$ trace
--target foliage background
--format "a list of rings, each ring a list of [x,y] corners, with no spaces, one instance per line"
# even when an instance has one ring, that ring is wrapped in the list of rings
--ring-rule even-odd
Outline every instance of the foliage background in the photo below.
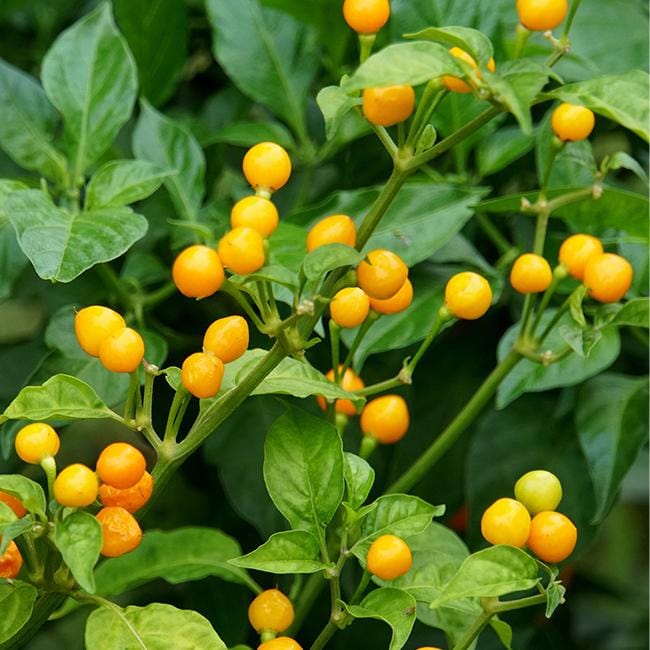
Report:
[[[299,170],[277,197],[281,213],[300,223],[312,217],[304,208],[325,200],[336,189],[350,190],[385,182],[390,164],[375,138],[351,128],[350,142],[324,161],[313,161],[311,147],[324,141],[322,120],[313,98],[319,88],[335,82],[356,63],[356,42],[341,18],[339,0],[266,0],[280,26],[289,14],[306,27],[295,44],[301,52],[294,62],[301,87],[309,98],[304,127],[285,109],[283,122],[258,103],[241,76],[255,71],[258,34],[231,34],[240,47],[237,53],[223,36],[216,41],[217,63],[212,53],[212,31],[202,2],[175,0],[113,0],[116,18],[138,62],[141,92],[165,113],[185,122],[206,149],[208,200],[201,218],[218,232],[225,229],[230,204],[247,192],[239,170],[243,147],[261,139],[274,139],[290,147]],[[623,484],[620,497],[594,538],[585,520],[576,560],[566,570],[569,605],[561,608],[550,622],[527,610],[509,618],[515,624],[515,647],[633,650],[647,647],[648,561],[648,469],[645,449]],[[594,498],[575,435],[573,414],[580,386],[526,395],[502,411],[486,413],[417,491],[433,503],[447,503],[449,523],[465,503],[470,514],[466,538],[473,550],[482,546],[476,523],[489,499],[509,492],[514,478],[533,463],[543,464],[561,475],[569,504]],[[245,551],[254,548],[283,523],[265,493],[261,475],[263,432],[283,408],[274,398],[254,397],[184,466],[143,525],[149,529],[194,524],[218,527],[239,539]],[[416,388],[406,391],[414,423],[407,439],[396,449],[380,449],[377,455],[378,487],[397,476],[464,403],[492,366],[497,343],[512,321],[513,297],[509,296],[480,323],[458,323],[434,345],[418,370]],[[45,327],[60,307],[112,298],[110,290],[92,270],[70,284],[51,285],[38,279],[29,265],[0,296],[0,405],[9,401],[25,382],[37,382],[58,362],[44,340]],[[643,0],[584,0],[571,33],[573,51],[556,68],[567,81],[648,67],[648,9]],[[486,130],[436,168],[454,182],[479,185],[496,196],[536,187],[534,139],[521,136],[510,117],[495,134]],[[41,59],[60,31],[93,8],[95,3],[72,0],[4,0],[0,5],[0,57],[38,77]],[[497,62],[516,21],[512,0],[392,0],[393,18],[379,40],[399,40],[400,34],[432,24],[460,24],[483,29],[495,44]],[[201,611],[229,644],[247,639],[246,589],[211,578],[175,587],[159,581],[128,595],[124,602],[140,604],[158,600]],[[138,208],[150,220],[150,233],[127,256],[120,272],[145,284],[163,280],[183,236],[166,222],[175,215],[165,191],[159,191]],[[234,309],[223,297],[194,303],[176,297],[160,305],[148,322],[168,339],[170,363],[176,364],[197,345],[197,334],[216,316]],[[463,245],[492,262],[498,255],[474,223],[418,269],[422,283],[431,283],[450,261],[462,260]],[[92,460],[107,441],[125,433],[95,422],[70,425],[66,430],[61,462]],[[632,134],[600,118],[592,146],[598,161],[608,152],[627,151],[647,167],[647,146]],[[83,610],[40,633],[29,648],[82,648]],[[332,641],[332,647],[385,647],[388,633],[380,623],[361,621]],[[630,336],[624,336],[622,354],[608,371],[642,376],[647,370],[645,346]],[[363,370],[366,382],[386,377],[386,368],[399,368],[405,350],[391,352],[397,332],[387,332],[382,357],[370,356]],[[470,109],[465,97],[452,97],[441,109],[436,126],[443,133]],[[589,161],[578,155],[560,165],[554,185],[585,179]],[[530,219],[510,214],[498,222],[522,246],[530,237]],[[0,473],[18,469],[8,429],[4,427]],[[111,156],[129,157],[134,119],[124,129]],[[615,177],[616,186],[645,194],[644,182],[624,171]],[[22,172],[0,151],[0,178],[22,178]],[[430,629],[418,625],[407,648],[435,642]],[[626,244],[623,252],[644,263],[645,245]],[[314,612],[313,633],[328,615],[325,599]],[[551,253],[560,245],[562,228],[556,226],[549,238]],[[490,632],[483,635],[478,648],[498,648]],[[328,362],[324,351],[315,350],[315,364],[325,371]],[[636,288],[647,287],[647,259],[644,272],[636,274]],[[508,165],[515,142],[525,158]],[[236,0],[228,0],[224,5],[235,16]],[[290,131],[304,133],[297,146]],[[544,118],[544,107],[533,113],[536,121]],[[547,49],[540,37],[530,46]]]

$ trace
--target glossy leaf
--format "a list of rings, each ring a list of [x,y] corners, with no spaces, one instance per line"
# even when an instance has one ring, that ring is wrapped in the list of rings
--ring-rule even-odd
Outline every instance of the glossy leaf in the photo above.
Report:
[[[344,457],[344,477],[347,491],[346,496],[346,500],[354,510],[361,507],[366,500],[374,482],[375,474],[374,470],[370,464],[362,458],[349,452],[345,452]]]
[[[250,122],[241,121],[226,125],[208,136],[201,142],[206,146],[210,144],[223,143],[241,147],[251,147],[259,142],[272,141],[282,146],[288,150],[293,150],[296,145],[290,132],[280,123],[268,121]]]
[[[649,89],[649,73],[638,70],[633,70],[620,74],[603,76],[560,87],[550,92],[548,96],[567,102],[583,105],[631,130],[647,142],[650,138],[648,127],[650,120],[650,112],[647,100]]]
[[[193,650],[198,647],[204,650],[227,650],[226,646],[212,627],[208,620],[195,611],[178,609],[168,604],[153,603],[145,607],[130,606],[123,609],[117,606],[109,608],[99,608],[94,610],[86,622],[85,643],[86,650],[113,650],[117,648],[138,648],[149,650],[160,650],[171,647],[180,650]]]
[[[24,476],[16,474],[0,474],[0,490],[8,493],[14,496],[20,500],[26,510],[37,515],[43,519],[47,518],[45,513],[46,505],[46,499],[43,490],[39,484]]]
[[[371,87],[377,87],[404,84],[415,86],[446,74],[462,77],[464,71],[455,58],[449,53],[447,48],[437,43],[425,41],[412,41],[412,42],[392,44],[380,50],[368,58],[343,85],[343,89],[349,93]]]
[[[502,170],[520,158],[534,147],[534,136],[523,133],[518,127],[503,127],[487,137],[479,143],[477,151],[477,164],[481,176],[487,176]]]
[[[0,147],[23,168],[39,172],[48,177],[57,180],[66,179],[66,158],[54,147],[53,142],[58,116],[38,82],[22,71],[0,60]]]
[[[320,559],[320,547],[317,538],[311,533],[305,530],[293,530],[275,533],[262,545],[253,551],[229,562],[235,566],[277,574],[313,573],[328,568]]]
[[[0,544],[0,557],[4,554],[10,542],[32,529],[34,522],[33,517],[27,515],[6,525],[0,524],[0,531],[1,535]]]
[[[61,34],[43,59],[42,78],[45,91],[53,104],[59,109],[64,119],[64,137],[68,151],[73,161],[73,174],[78,177],[110,147],[118,132],[131,115],[136,97],[137,79],[135,63],[123,37],[116,28],[111,12],[111,4],[103,3]]]
[[[207,0],[208,15],[214,31],[213,48],[215,57],[239,89],[254,100],[269,107],[273,112],[286,120],[297,133],[304,130],[304,114],[308,90],[317,70],[317,56],[314,42],[302,25],[284,13],[262,7],[258,0],[239,0],[235,3],[225,3],[218,0]],[[242,42],[248,43],[246,48],[241,47]]]
[[[353,247],[342,244],[332,243],[319,247],[307,254],[303,262],[302,268],[306,278],[310,280],[317,280],[324,274],[339,267],[348,266],[352,266],[356,267],[365,257]]]
[[[650,324],[649,309],[650,300],[647,298],[637,298],[627,302],[616,312],[611,320],[607,324],[618,326],[628,326],[648,328]]]
[[[4,209],[16,232],[20,246],[32,263],[41,279],[69,282],[94,265],[117,258],[147,233],[148,224],[145,218],[128,208],[105,208],[75,213],[55,206],[48,195],[38,190],[24,190],[11,193],[5,201]]]
[[[331,520],[342,500],[344,487],[343,466],[343,453],[340,438],[334,426],[321,418],[317,418],[303,411],[292,408],[274,422],[267,434],[265,445],[264,478],[270,496],[278,509],[294,528],[304,529],[321,536],[323,527]]]
[[[0,179],[0,300],[4,300],[10,295],[13,284],[22,272],[28,262],[17,241],[16,234],[4,211],[4,203],[7,196],[14,191],[26,189],[25,185],[17,181],[6,180]]]
[[[593,347],[588,357],[571,354],[558,362],[546,367],[541,364],[525,359],[521,360],[510,372],[499,386],[497,394],[497,408],[503,408],[525,392],[539,392],[563,386],[569,386],[577,384],[609,367],[618,356],[620,349],[620,342],[617,330],[613,328],[602,329],[602,336]],[[570,321],[570,315],[564,315],[544,342],[543,350],[557,351],[563,348],[564,342],[559,329]],[[503,359],[512,346],[518,334],[520,325],[517,323],[509,328],[498,344],[498,358]],[[552,317],[555,310],[547,310],[541,320],[541,329]]]
[[[405,38],[420,40],[428,40],[440,42],[450,46],[454,46],[458,47],[470,55],[481,66],[485,66],[493,55],[493,48],[491,42],[484,34],[477,30],[460,26],[454,26],[450,27],[428,27],[418,32],[405,35]]]
[[[104,596],[112,596],[135,588],[160,577],[173,585],[214,576],[226,581],[254,587],[246,571],[230,565],[229,560],[237,557],[242,553],[239,545],[235,539],[218,530],[198,527],[185,527],[170,531],[148,531],[144,533],[141,543],[134,551],[116,558],[111,558],[103,562],[97,567],[95,576],[98,593]]]
[[[381,620],[391,627],[392,633],[389,650],[398,650],[404,647],[410,635],[415,619],[415,600],[408,593],[392,588],[382,588],[370,592],[363,600],[360,605],[349,605],[345,607],[349,614],[357,619],[366,618]]]
[[[441,516],[445,510],[445,506],[433,506],[418,497],[402,494],[394,494],[378,497],[377,502],[378,506],[363,519],[359,538],[351,549],[352,553],[365,565],[367,551],[374,540],[383,535],[390,534],[405,538],[423,532],[431,523],[433,517]]]
[[[361,104],[361,98],[352,96],[339,86],[327,86],[319,91],[316,100],[325,121],[326,136],[329,141],[336,136],[340,129],[344,119],[350,110]]]
[[[59,374],[52,377],[41,386],[28,386],[22,389],[18,395],[4,411],[3,416],[8,419],[25,419],[37,421],[55,419],[61,419],[65,420],[107,418],[122,420],[102,402],[93,389],[84,382],[74,377],[63,374]]]
[[[0,583],[0,610],[3,614],[0,618],[0,644],[8,641],[21,630],[30,618],[32,613],[33,607],[38,595],[36,588],[30,584],[18,581],[10,583]]]
[[[179,216],[190,221],[196,220],[205,194],[205,159],[202,150],[195,137],[183,126],[157,111],[147,101],[142,101],[141,106],[142,110],[133,135],[133,150],[138,158],[152,162],[174,173],[165,179],[165,183]]]
[[[513,631],[510,625],[496,616],[491,618],[490,623],[491,628],[493,629],[503,646],[507,650],[512,650]]]
[[[187,54],[187,31],[185,2],[181,0],[113,0],[112,4],[119,27],[126,38],[137,64],[140,94],[148,99],[153,105],[159,105],[171,96],[180,80]]]
[[[74,510],[65,515],[55,524],[54,537],[55,543],[72,574],[81,587],[89,593],[94,593],[95,589],[94,567],[98,560],[102,546],[102,527],[98,520],[90,514],[81,510]]]
[[[535,560],[522,550],[511,546],[497,545],[472,554],[463,562],[455,575],[430,606],[435,607],[442,603],[468,597],[495,597],[532,588],[539,582],[537,564]]]
[[[590,380],[581,388],[576,414],[576,430],[588,464],[596,496],[596,510],[594,514],[594,523],[600,522],[607,513],[617,493],[621,483],[648,437],[648,384],[646,379],[606,373]]]
[[[85,203],[87,209],[115,207],[122,207],[146,198],[158,189],[163,181],[163,179],[171,174],[153,163],[137,160],[117,160],[106,163],[93,175],[87,187]]]

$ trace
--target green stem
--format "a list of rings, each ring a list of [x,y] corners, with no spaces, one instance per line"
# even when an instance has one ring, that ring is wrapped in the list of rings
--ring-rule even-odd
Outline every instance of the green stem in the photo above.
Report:
[[[54,482],[56,478],[56,462],[54,456],[48,456],[42,459],[40,464],[46,476],[48,489],[48,497],[49,501],[54,500]]]
[[[164,442],[170,444],[175,442],[182,419],[186,409],[191,399],[191,395],[183,386],[179,386],[175,394],[169,411],[164,434]]]
[[[350,598],[349,603],[351,605],[355,605],[359,601],[360,601],[372,577],[369,571],[365,570],[359,583],[354,593]]]
[[[539,344],[543,342],[552,330],[562,317],[569,307],[570,303],[571,295],[565,301],[558,309],[552,318],[547,324],[541,334],[537,339]]]
[[[298,599],[295,604],[295,612],[294,621],[288,632],[292,636],[298,631],[325,585],[325,580],[321,571],[310,576],[307,580],[302,590]]]
[[[549,303],[556,289],[561,277],[557,270],[559,267],[554,270],[551,283],[543,295],[534,320],[530,329],[530,331],[534,334]]]
[[[360,56],[360,64],[364,63],[370,55],[376,38],[376,34],[359,34]]]
[[[371,311],[365,321],[361,325],[358,330],[345,358],[340,374],[344,375],[346,371],[351,365],[355,354],[358,348],[371,326],[380,318],[381,314]]]
[[[462,434],[478,415],[496,391],[501,382],[521,359],[520,353],[512,349],[494,369],[476,392],[454,419],[412,466],[408,469],[387,489],[385,493],[408,492],[427,475],[431,468],[459,438]]]
[[[264,324],[255,312],[246,298],[240,290],[230,281],[226,280],[222,285],[220,290],[232,297],[254,323],[256,327],[260,332],[265,333],[265,326]]]
[[[474,640],[489,623],[494,613],[483,612],[461,638],[453,647],[453,650],[467,650],[472,644]]]
[[[546,209],[550,215],[559,208],[581,200],[588,197],[591,197],[595,200],[599,199],[602,195],[602,188],[597,184],[592,187],[567,193],[547,202]]]
[[[124,419],[127,421],[133,421],[135,416],[136,404],[136,399],[140,389],[138,370],[136,370],[130,373],[130,382],[124,408]]]
[[[30,617],[27,623],[13,636],[6,641],[0,644],[0,650],[7,650],[21,648],[27,648],[30,641],[39,630],[47,621],[50,615],[62,604],[66,597],[66,594],[58,592],[47,592],[40,595],[35,603]]]
[[[567,40],[576,14],[579,7],[581,3],[581,0],[573,0],[570,7],[569,14],[566,20],[562,36],[562,40]]]
[[[489,610],[491,614],[497,614],[546,603],[547,598],[546,593],[531,596],[509,601],[500,601],[495,605],[490,607]]]
[[[385,127],[372,124],[372,128],[378,138],[392,159],[394,159],[397,153],[398,149],[392,138],[388,132]]]
[[[339,361],[340,357],[339,342],[340,328],[336,322],[330,318],[329,325],[332,367],[334,376],[334,382],[338,384],[340,381]]]
[[[521,323],[518,339],[520,343],[524,342],[527,338],[530,326],[530,320],[533,313],[536,294],[528,293],[525,297],[522,310]]]
[[[411,171],[439,156],[450,149],[487,123],[503,111],[500,107],[493,106],[482,113],[475,118],[428,150],[419,154],[414,155],[405,163],[404,168],[407,171]]]
[[[417,365],[424,355],[440,331],[442,326],[451,319],[451,314],[443,305],[437,312],[431,328],[427,336],[419,347],[415,355],[403,369],[401,374],[403,383],[409,383]]]
[[[409,130],[405,145],[407,149],[411,149],[415,147],[424,128],[429,121],[431,115],[446,93],[441,87],[440,80],[436,78],[428,82],[424,90],[419,102]]]
[[[518,24],[516,28],[515,48],[513,54],[513,59],[518,59],[521,57],[531,35],[531,32],[521,24]]]
[[[142,305],[148,308],[152,308],[165,300],[175,294],[177,290],[174,282],[170,282],[145,295],[142,299]]]
[[[325,647],[331,638],[340,628],[330,619],[312,645],[311,646],[311,650],[320,650]]]
[[[537,217],[533,250],[536,255],[543,255],[543,252],[550,212],[546,209],[538,211]]]
[[[505,255],[513,248],[512,244],[504,237],[496,226],[492,222],[486,214],[477,213],[475,217],[479,226],[497,249],[500,255]]]
[[[354,391],[355,394],[361,396],[369,396],[399,387],[404,385],[404,381],[398,376],[366,387],[362,389]]]

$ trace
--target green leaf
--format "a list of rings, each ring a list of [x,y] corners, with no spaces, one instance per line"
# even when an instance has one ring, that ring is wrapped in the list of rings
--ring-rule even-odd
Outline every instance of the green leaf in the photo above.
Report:
[[[9,419],[24,419],[36,421],[47,420],[56,420],[95,419],[110,418],[118,420],[122,419],[108,408],[97,395],[93,389],[84,382],[74,377],[63,374],[59,374],[52,377],[41,386],[28,386],[22,389],[17,396],[4,411],[3,416]]]
[[[578,355],[571,355],[547,367],[526,359],[521,360],[510,372],[499,386],[497,393],[497,408],[503,408],[525,392],[538,392],[560,387],[578,384],[609,367],[619,355],[620,343],[618,332],[615,328],[602,329],[602,336],[593,347],[589,356],[585,358]],[[570,315],[565,314],[544,341],[543,350],[559,351],[564,344],[560,328],[570,322]],[[498,348],[498,358],[503,359],[511,348],[519,332],[520,325],[517,323],[508,329],[500,341]],[[545,312],[541,320],[541,330],[549,322],[556,310],[552,309]]]
[[[392,44],[380,50],[368,58],[343,85],[343,89],[349,93],[371,87],[377,87],[404,84],[416,86],[443,75],[452,75],[460,77],[464,76],[464,70],[446,48],[439,44],[426,41],[414,41],[412,42]]]
[[[12,193],[5,201],[4,208],[17,234],[20,246],[32,263],[38,275],[43,279],[64,282],[69,282],[96,264],[109,261],[120,256],[147,233],[148,224],[146,219],[128,208],[105,208],[75,213],[55,206],[48,195],[38,190],[23,190]]]
[[[145,99],[141,103],[141,113],[133,134],[133,150],[138,158],[152,162],[175,173],[164,180],[178,214],[184,219],[192,221],[196,220],[205,192],[205,160],[203,152],[196,138],[183,126],[156,110]]]
[[[284,358],[280,363],[250,394],[254,395],[277,394],[285,394],[300,398],[312,396],[322,396],[326,399],[348,399],[359,405],[363,404],[364,398],[344,390],[338,385],[328,380],[305,359]],[[241,382],[258,362],[266,355],[267,351],[259,349],[251,349],[235,361],[227,365],[221,391],[230,390]],[[214,399],[218,399],[221,394]]]
[[[537,564],[535,560],[522,550],[515,547],[503,545],[496,545],[470,555],[462,564],[455,575],[445,587],[439,596],[429,605],[433,608],[438,606],[442,603],[468,597],[495,597],[532,588],[539,582]]]
[[[576,414],[576,430],[587,461],[596,496],[596,510],[593,517],[593,523],[600,523],[609,510],[624,478],[648,437],[648,379],[606,373],[592,379],[581,388]]]
[[[14,191],[26,189],[25,185],[17,181],[0,179],[0,300],[3,300],[11,295],[11,291],[14,283],[24,269],[28,262],[18,244],[15,232],[4,211],[4,203],[7,196]]]
[[[385,534],[391,534],[402,538],[406,538],[424,531],[431,523],[433,517],[441,516],[445,510],[445,506],[433,506],[418,497],[402,494],[392,494],[379,497],[376,501],[378,506],[363,519],[359,538],[350,551],[365,565],[367,551],[374,540]]]
[[[612,319],[607,322],[608,325],[621,326],[628,326],[648,328],[650,325],[649,307],[650,299],[646,298],[638,298],[630,300],[626,303],[614,314]]]
[[[504,64],[500,69],[498,74],[487,72],[483,75],[485,83],[490,89],[495,100],[500,103],[511,113],[515,116],[524,134],[532,134],[532,121],[530,113],[530,105],[533,99],[547,83],[549,75],[549,69],[542,64],[529,60],[520,60]]]
[[[506,650],[512,650],[512,642],[513,632],[510,625],[496,616],[493,616],[490,620],[490,625]]]
[[[354,510],[360,508],[367,498],[374,482],[375,474],[374,470],[367,461],[360,457],[349,452],[344,452],[344,477],[347,488],[346,500]]]
[[[64,139],[69,153],[73,160],[73,181],[77,178],[110,147],[118,132],[131,116],[136,96],[137,80],[135,63],[124,39],[116,28],[109,3],[102,3],[94,10],[62,33],[56,40],[43,60],[42,77],[45,93],[64,117]]]
[[[289,150],[293,150],[297,146],[290,132],[281,124],[277,122],[265,121],[254,122],[242,121],[227,125],[202,140],[203,145],[207,146],[211,144],[222,143],[243,147],[251,147],[259,142],[268,141],[274,142]]]
[[[532,149],[534,145],[534,136],[524,133],[518,128],[514,126],[508,126],[498,130],[481,140],[477,148],[477,163],[479,172],[482,177],[490,175],[502,170]]]
[[[648,127],[650,120],[650,112],[647,100],[649,92],[649,73],[638,70],[633,70],[621,74],[607,75],[560,87],[547,94],[549,97],[559,99],[566,102],[583,105],[597,113],[614,121],[629,129],[648,142],[650,138]]]
[[[137,64],[140,94],[148,99],[153,105],[159,105],[172,96],[177,85],[180,81],[187,54],[187,31],[185,2],[181,0],[112,0],[115,16],[120,29],[126,38]]]
[[[643,183],[648,184],[648,176],[640,163],[631,156],[625,152],[617,152],[607,159],[606,170],[614,170],[625,169],[633,172]]]
[[[594,347],[602,337],[601,330],[578,325],[574,323],[560,325],[558,329],[559,334],[562,338],[576,353],[582,357],[588,357],[591,353]]]
[[[569,301],[569,311],[574,321],[582,328],[586,327],[587,325],[583,310],[583,302],[587,294],[587,289],[583,284],[579,289],[571,294]]]
[[[43,490],[39,484],[21,475],[6,475],[0,474],[0,490],[8,493],[19,499],[22,503],[25,509],[45,520],[48,518],[45,513],[46,505],[46,499]]]
[[[323,533],[323,526],[329,523],[342,500],[344,488],[342,443],[335,427],[322,418],[317,418],[301,410],[292,408],[274,422],[267,434],[265,444],[264,477],[268,492],[276,506],[293,528],[306,529],[320,537]]]
[[[456,235],[472,216],[474,206],[487,191],[483,188],[475,188],[427,183],[410,182],[404,185],[375,230],[364,251],[380,248],[385,248],[395,252],[410,266],[427,259]],[[365,188],[356,190],[337,192],[323,202],[302,212],[291,215],[290,221],[310,227],[328,214],[349,214],[358,226],[366,215],[379,193],[379,188]]]
[[[308,92],[318,68],[318,56],[312,36],[300,23],[284,13],[262,7],[258,0],[239,0],[235,3],[225,3],[219,0],[207,0],[208,15],[213,29],[213,50],[216,59],[239,89],[254,100],[269,107],[275,114],[285,119],[297,133],[304,132],[304,115]],[[242,49],[243,41],[248,45]]]
[[[344,119],[350,110],[362,103],[360,97],[355,97],[348,95],[346,91],[339,86],[327,86],[320,90],[317,96],[316,100],[325,121],[326,136],[328,140],[334,139],[342,125]]]
[[[117,606],[95,609],[87,619],[85,633],[85,647],[89,650],[114,650],[118,648],[125,650],[159,650],[172,647],[176,650],[227,650],[226,646],[212,627],[207,619],[194,611],[178,609],[170,605],[156,603],[143,607],[130,606],[123,609]]]
[[[275,533],[262,545],[253,551],[229,562],[235,566],[277,574],[313,573],[328,568],[320,559],[320,546],[317,538],[311,533],[305,530],[294,530]]]
[[[240,285],[254,284],[256,281],[263,280],[281,285],[291,289],[297,289],[300,283],[298,276],[295,272],[281,265],[276,265],[272,264],[263,267],[258,271],[245,276],[240,276],[234,275],[229,277],[229,281],[235,284]]]
[[[399,650],[405,645],[410,635],[415,619],[415,599],[406,592],[393,588],[382,588],[370,592],[363,600],[360,605],[346,605],[345,608],[350,615],[357,619],[368,618],[381,620],[391,627],[392,633],[389,650]]]
[[[30,618],[32,613],[33,607],[38,595],[36,588],[26,582],[14,581],[11,583],[0,583],[0,610],[3,614],[0,618],[0,644],[8,641],[21,630]]]
[[[72,574],[81,587],[89,593],[95,593],[95,580],[93,571],[99,557],[102,546],[102,527],[98,520],[92,515],[82,510],[73,510],[56,523],[54,534],[55,543]]]
[[[345,266],[352,266],[356,267],[365,257],[353,247],[338,243],[332,243],[319,247],[307,254],[304,259],[302,268],[304,273],[308,280],[317,280],[324,274],[334,269]]]
[[[405,38],[423,40],[428,40],[440,42],[452,46],[456,46],[460,48],[470,55],[481,67],[485,67],[490,59],[493,55],[493,47],[488,37],[478,30],[460,26],[455,26],[451,27],[429,27],[415,33],[405,34]]]
[[[148,197],[158,189],[163,181],[171,173],[162,169],[157,165],[146,161],[136,160],[115,160],[105,164],[93,175],[87,187],[85,203],[86,209],[117,207],[125,206]]]
[[[101,563],[95,571],[97,593],[106,596],[116,595],[133,589],[148,582],[161,578],[172,584],[176,584],[215,576],[223,580],[248,586],[255,592],[256,588],[246,571],[230,565],[228,561],[241,555],[241,549],[235,539],[216,529],[196,527],[187,527],[169,531],[148,531],[144,533],[141,543],[134,551],[116,558],[111,558]]]
[[[0,60],[0,145],[17,164],[26,169],[37,171],[50,178],[61,181],[65,179],[67,173],[65,157],[53,145],[54,134],[58,119],[57,114],[38,82],[20,70]]]
[[[10,542],[25,533],[31,530],[34,524],[33,517],[27,515],[22,518],[18,519],[6,525],[0,525],[1,538],[0,541],[0,557],[4,554]]]
[[[556,608],[565,602],[564,596],[567,591],[560,581],[554,580],[546,587],[547,600],[545,616],[550,619]]]

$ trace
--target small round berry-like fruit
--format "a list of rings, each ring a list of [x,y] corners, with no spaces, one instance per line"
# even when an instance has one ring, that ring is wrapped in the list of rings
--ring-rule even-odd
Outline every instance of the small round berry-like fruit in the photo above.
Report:
[[[604,254],[603,247],[599,239],[587,234],[576,234],[567,238],[562,244],[559,251],[559,261],[571,276],[582,281],[584,274],[584,270],[587,263],[592,257]]]
[[[231,211],[230,223],[232,228],[245,227],[251,228],[255,230],[264,237],[268,237],[274,232],[278,225],[279,221],[279,215],[276,207],[270,200],[260,196],[252,195],[254,196],[248,196],[238,201],[233,207]]]
[[[534,470],[526,473],[516,482],[514,490],[516,499],[525,506],[531,515],[544,511],[551,511],[556,509],[562,498],[562,487],[558,478],[550,472],[545,470]]]
[[[63,506],[74,507],[85,507],[91,505],[97,497],[99,486],[97,476],[91,469],[84,465],[78,463],[70,465],[61,471],[56,478],[54,484],[54,495],[57,502]]]
[[[223,284],[225,277],[223,266],[217,252],[208,246],[200,245],[193,245],[183,250],[175,259],[172,269],[173,281],[180,292],[187,297],[194,298],[203,298],[213,295]]]
[[[466,94],[471,92],[472,88],[468,83],[457,77],[449,75],[444,75],[442,79],[444,86],[449,90],[459,93]],[[457,46],[453,46],[449,51],[453,56],[462,60],[471,66],[473,69],[478,70],[478,66],[474,58],[469,54]],[[496,65],[494,59],[490,58],[487,64],[487,69],[491,72],[496,71]]]
[[[310,230],[307,236],[307,251],[310,252],[321,246],[333,243],[338,243],[354,247],[356,242],[356,228],[354,222],[349,216],[341,214],[336,214],[327,217],[316,223]]]
[[[74,323],[76,337],[82,349],[87,353],[95,357],[99,356],[99,349],[103,341],[112,334],[120,330],[126,326],[124,319],[120,314],[109,308],[104,306],[94,305],[82,309],[76,313]]]
[[[284,636],[282,637],[277,637],[263,643],[258,646],[257,650],[303,650],[302,646],[293,639],[289,637]]]
[[[130,488],[122,489],[115,488],[103,483],[99,489],[99,499],[104,506],[120,507],[126,509],[129,513],[134,513],[145,505],[151,496],[153,488],[153,480],[152,475],[145,471],[141,479],[135,485]]]
[[[521,24],[529,30],[534,31],[545,31],[553,29],[562,23],[568,11],[568,4],[567,0],[517,0],[517,10]]]
[[[493,545],[500,544],[506,544],[522,548],[527,543],[530,526],[530,516],[524,505],[511,498],[500,498],[484,511],[481,521],[481,531],[484,538]]]
[[[383,580],[392,580],[403,575],[408,572],[412,564],[412,555],[409,547],[404,540],[396,536],[388,534],[380,536],[371,545],[368,551],[366,560],[368,571]]]
[[[10,541],[4,554],[0,558],[0,578],[13,579],[17,577],[23,564],[22,556],[14,540]]]
[[[203,348],[217,356],[224,363],[228,363],[242,356],[247,350],[249,343],[249,327],[247,321],[242,317],[237,315],[221,318],[213,322],[206,331],[203,340]]]
[[[382,300],[373,298],[370,298],[370,308],[380,314],[386,315],[395,314],[403,311],[410,306],[413,298],[413,289],[412,284],[408,278],[407,278],[402,286],[395,295],[387,299]]]
[[[108,506],[99,511],[96,516],[102,527],[102,536],[103,542],[101,550],[102,555],[108,557],[118,557],[135,549],[141,543],[142,532],[138,523],[131,513],[121,507]]]
[[[373,34],[377,32],[385,25],[389,18],[390,14],[390,7],[389,0],[345,0],[343,6],[343,12],[344,18],[350,28],[360,34]]]
[[[551,283],[553,274],[550,266],[546,259],[539,255],[530,253],[526,253],[517,258],[511,270],[510,277],[510,281],[513,288],[518,292],[523,294],[543,292],[548,288]]]
[[[365,385],[363,381],[351,368],[347,368],[340,382],[341,387],[345,390],[350,392],[363,389]],[[335,404],[335,411],[350,416],[356,415],[356,408],[350,400],[344,399],[338,399]],[[317,396],[317,402],[322,410],[326,410],[326,400],[321,396]],[[334,372],[332,368],[325,375],[329,381],[334,381]],[[342,365],[339,365],[339,373],[342,369]]]
[[[379,443],[388,444],[395,443],[405,436],[409,426],[409,413],[406,401],[399,395],[384,395],[368,402],[364,407],[361,413],[360,422],[361,429],[364,434],[376,439]]]
[[[218,249],[219,255],[223,263],[231,272],[241,275],[247,275],[260,269],[265,263],[265,251],[263,237],[255,230],[248,227],[239,227],[231,230],[223,236],[219,242]]]
[[[364,89],[362,97],[362,111],[365,118],[373,124],[380,126],[391,126],[404,121],[409,118],[413,111],[415,103],[415,94],[413,88],[407,84]]]
[[[368,296],[359,287],[347,287],[338,291],[330,304],[330,313],[331,317],[340,327],[347,328],[353,328],[358,326],[365,320],[369,313],[370,305]]]
[[[585,266],[583,282],[589,290],[589,295],[600,302],[609,303],[619,301],[627,292],[631,285],[633,277],[633,269],[630,263],[624,258],[618,255],[609,253],[591,257]]]
[[[18,518],[22,518],[27,512],[22,503],[19,499],[12,495],[4,491],[0,491],[0,501],[7,505],[15,514]]]
[[[100,360],[106,369],[115,372],[132,372],[136,370],[142,361],[145,350],[144,342],[140,334],[131,328],[125,327],[107,338],[100,347],[99,356]]]
[[[580,141],[589,137],[595,125],[595,117],[593,112],[589,109],[585,107],[562,102],[552,113],[551,122],[552,129],[555,135],[562,141]]]
[[[190,355],[185,359],[182,365],[181,374],[182,383],[185,389],[195,397],[202,399],[210,398],[216,395],[220,389],[224,373],[224,366],[222,361],[217,356],[210,352],[198,352]]]
[[[473,272],[461,272],[451,277],[445,287],[445,304],[450,313],[459,319],[472,320],[480,318],[487,312],[492,302],[492,292],[488,281],[482,276]]]
[[[20,429],[15,438],[15,448],[18,455],[23,461],[32,464],[38,464],[46,457],[56,455],[60,447],[60,440],[55,430],[48,424],[40,422],[36,422],[27,425]]]
[[[369,297],[383,300],[393,297],[403,285],[408,275],[408,267],[398,255],[390,251],[382,249],[378,249],[369,252],[357,268],[357,277],[359,286]]]
[[[255,145],[246,152],[243,161],[243,171],[246,178],[252,187],[272,191],[276,191],[285,185],[291,175],[291,162],[289,156],[283,147],[273,142],[263,142]]]
[[[539,513],[532,519],[528,540],[528,546],[533,553],[544,562],[553,563],[561,562],[570,556],[574,549],[577,542],[577,529],[569,518],[558,512],[545,511]]]
[[[259,633],[266,631],[272,631],[276,633],[280,633],[284,631],[293,623],[294,617],[294,611],[292,603],[287,596],[277,589],[268,589],[257,595],[248,608],[248,616],[251,626]]]
[[[140,481],[146,470],[146,459],[140,450],[130,444],[122,442],[115,442],[105,447],[98,458],[96,467],[97,473],[103,483],[119,489],[131,488]]]

